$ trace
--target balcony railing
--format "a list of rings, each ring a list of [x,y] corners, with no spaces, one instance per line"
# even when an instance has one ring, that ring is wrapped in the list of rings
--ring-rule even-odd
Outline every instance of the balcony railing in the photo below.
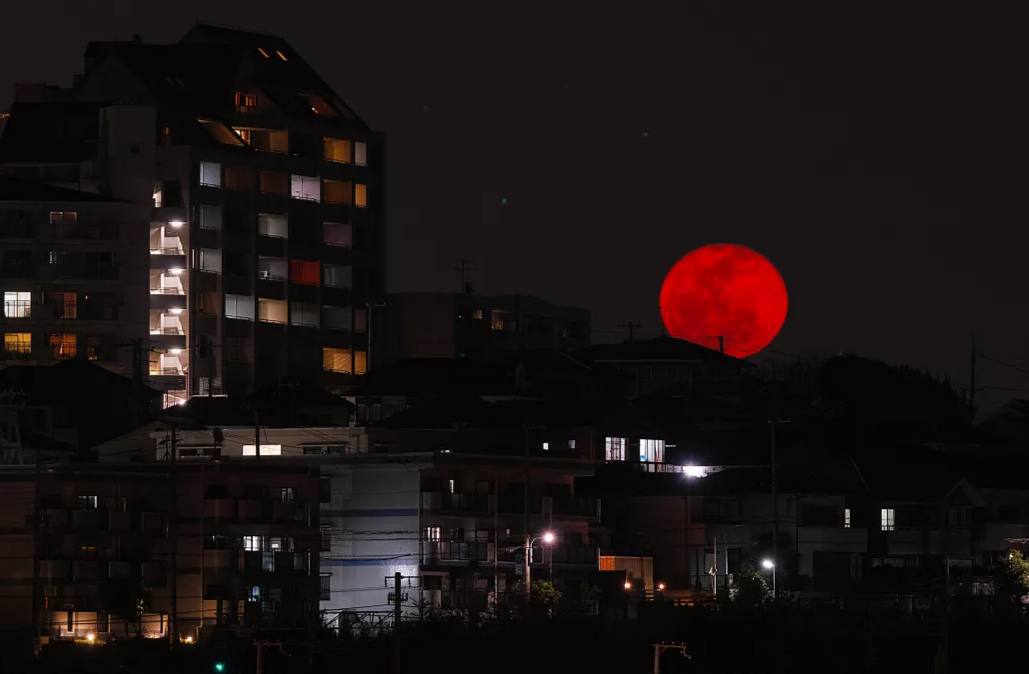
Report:
[[[425,556],[427,562],[492,562],[494,557],[492,543],[480,541],[426,541]]]
[[[487,494],[467,493],[443,493],[441,497],[440,506],[441,510],[451,510],[473,512],[489,512],[489,497]]]

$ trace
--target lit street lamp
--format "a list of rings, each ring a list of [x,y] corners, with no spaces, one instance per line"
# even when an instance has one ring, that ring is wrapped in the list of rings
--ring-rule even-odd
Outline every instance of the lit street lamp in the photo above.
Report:
[[[773,560],[769,559],[764,559],[761,563],[762,567],[767,570],[771,570],[772,574],[772,594],[774,600],[777,594],[776,591],[776,566]]]
[[[553,544],[556,540],[556,535],[551,531],[546,531],[541,534],[531,537],[527,533],[523,553],[524,557],[525,579],[525,591],[528,596],[531,586],[531,551],[532,547],[537,540],[548,546]]]

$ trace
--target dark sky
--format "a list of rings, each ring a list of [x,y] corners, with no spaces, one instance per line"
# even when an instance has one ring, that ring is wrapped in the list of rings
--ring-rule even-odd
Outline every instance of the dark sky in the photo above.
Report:
[[[87,40],[142,35],[146,41],[175,41],[196,19],[282,34],[371,125],[388,133],[390,290],[455,289],[457,259],[473,259],[476,287],[485,292],[523,292],[591,308],[598,341],[618,338],[618,322],[642,321],[644,334],[662,333],[656,300],[664,272],[686,250],[713,241],[741,242],[763,252],[781,269],[790,292],[790,316],[772,348],[788,357],[851,351],[967,381],[970,337],[974,331],[984,352],[1029,369],[1029,314],[1026,296],[1026,167],[1029,129],[1025,77],[1029,43],[1021,33],[1025,17],[973,14],[936,3],[874,3],[680,2],[584,3],[562,2],[319,2],[64,0],[22,4],[0,24],[0,103],[6,102],[12,81],[70,82]],[[981,360],[979,383],[1029,389],[1029,375]],[[1018,392],[992,392],[986,403],[995,404]]]

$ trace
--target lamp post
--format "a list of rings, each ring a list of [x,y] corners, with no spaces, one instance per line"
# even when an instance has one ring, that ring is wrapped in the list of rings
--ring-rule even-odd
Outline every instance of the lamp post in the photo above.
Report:
[[[770,559],[764,559],[761,563],[763,568],[771,571],[772,575],[772,593],[773,599],[776,599],[777,594],[776,589],[776,565],[774,561]]]
[[[551,545],[555,542],[556,538],[555,534],[551,531],[546,531],[536,536],[531,536],[527,533],[523,550],[525,574],[525,592],[528,597],[531,586],[531,551],[532,547],[537,540],[541,540],[545,545]]]

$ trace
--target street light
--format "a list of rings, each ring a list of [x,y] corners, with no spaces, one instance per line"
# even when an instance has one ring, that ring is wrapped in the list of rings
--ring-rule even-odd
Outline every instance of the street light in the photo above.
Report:
[[[624,583],[624,588],[627,592],[628,591],[632,589],[632,584],[629,580]]]
[[[531,536],[526,533],[525,543],[523,551],[524,558],[525,578],[525,591],[528,596],[531,586],[531,568],[530,559],[532,547],[537,540],[541,540],[546,545],[552,545],[556,540],[556,536],[553,532],[548,530],[536,536]]]
[[[764,559],[761,563],[762,567],[767,570],[771,570],[772,574],[772,594],[774,600],[777,594],[776,591],[776,566],[773,560],[769,559]]]

